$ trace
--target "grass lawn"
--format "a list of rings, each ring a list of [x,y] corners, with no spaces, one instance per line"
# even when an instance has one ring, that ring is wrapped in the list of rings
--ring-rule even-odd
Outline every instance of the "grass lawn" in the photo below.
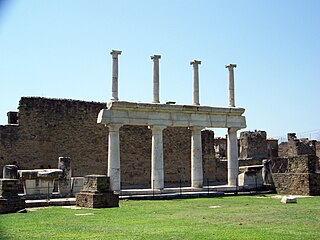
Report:
[[[120,201],[120,208],[104,209],[82,209],[78,210],[60,207],[42,208],[24,213],[5,214],[0,216],[0,239],[83,239],[151,239],[155,240],[162,239],[320,239],[320,197],[299,198],[297,204],[281,204],[279,199],[274,199],[269,195],[264,196],[233,196],[227,197],[150,201]]]

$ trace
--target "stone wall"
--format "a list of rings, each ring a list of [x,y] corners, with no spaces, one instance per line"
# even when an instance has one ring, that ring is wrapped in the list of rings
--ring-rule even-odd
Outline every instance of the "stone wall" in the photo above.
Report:
[[[272,175],[275,185],[276,190],[278,194],[315,195],[320,195],[320,174],[318,173],[317,164],[318,158],[314,155],[301,155],[299,156],[291,157],[287,159],[281,159],[278,166],[282,166],[282,170],[274,173],[274,167]],[[283,167],[284,164],[287,167]],[[272,161],[276,162],[277,160]]]
[[[320,157],[320,142],[316,142],[315,147],[316,145],[316,155],[319,159]]]
[[[278,157],[278,139],[267,139],[267,145],[268,157],[270,158],[274,158]]]
[[[279,156],[282,157],[292,157],[307,154],[316,155],[316,149],[317,141],[313,140],[310,140],[306,138],[302,139],[297,138],[295,133],[288,133],[288,142],[284,142],[279,145]]]
[[[16,163],[20,169],[52,168],[56,168],[58,157],[63,156],[70,156],[73,160],[72,167],[74,176],[82,176],[89,172],[105,173],[106,169],[107,135],[107,129],[103,126],[96,125],[96,116],[99,110],[106,104],[89,102],[66,100],[58,100],[42,98],[21,98],[19,105],[19,125],[0,126],[0,165],[3,166],[9,164]]]
[[[266,137],[266,132],[264,131],[255,131],[253,132],[247,131],[240,133],[240,158],[267,158],[268,156],[268,149]]]
[[[53,99],[33,97],[22,97],[19,104],[18,125],[12,125],[0,126],[0,166],[11,164],[17,164],[20,169],[57,168],[58,157],[66,156],[71,158],[72,176],[83,176],[91,174],[106,174],[107,170],[108,128],[96,123],[98,112],[105,107],[104,103],[89,102],[63,99]],[[128,187],[141,186],[150,187],[151,165],[151,131],[148,127],[124,126],[120,130],[120,147],[122,187]],[[190,185],[191,151],[191,131],[186,128],[168,128],[163,131],[165,180],[166,186],[181,184]],[[211,182],[220,181],[226,181],[226,162],[216,159],[214,155],[214,135],[212,131],[202,131],[204,178]]]

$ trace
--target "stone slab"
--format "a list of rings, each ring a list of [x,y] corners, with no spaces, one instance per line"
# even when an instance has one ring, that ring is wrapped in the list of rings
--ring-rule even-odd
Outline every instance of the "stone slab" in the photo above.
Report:
[[[246,109],[233,107],[214,107],[204,106],[182,105],[159,104],[141,103],[118,101],[108,103],[108,108],[100,110],[98,117],[97,122],[103,124],[110,125],[114,124],[133,125],[145,125],[149,126],[156,125],[161,125],[175,127],[188,127],[197,126],[205,128],[205,127],[226,128],[246,128],[246,122],[245,117],[242,115]]]
[[[291,197],[293,196],[289,197],[286,196],[282,197],[281,202],[282,203],[297,203],[297,198],[295,197]]]
[[[23,199],[6,199],[0,198],[0,214],[7,213],[13,213],[23,209],[26,207],[25,202]]]
[[[19,184],[18,186],[19,182],[17,179],[0,179],[0,197],[5,198],[17,198],[18,196]]]
[[[119,207],[119,195],[115,194],[112,193],[114,192],[97,193],[85,192],[81,192],[76,194],[76,205],[80,207],[91,208],[106,208]]]
[[[82,191],[99,192],[106,192],[110,190],[110,178],[105,175],[88,175],[84,177],[83,187]]]

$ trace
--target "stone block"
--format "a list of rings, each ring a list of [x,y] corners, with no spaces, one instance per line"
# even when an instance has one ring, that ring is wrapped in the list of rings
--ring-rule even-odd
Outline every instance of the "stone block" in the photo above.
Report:
[[[51,180],[55,179],[59,180],[57,179],[61,178],[63,171],[60,169],[43,169],[38,172],[38,177],[40,178],[51,179]]]
[[[104,192],[109,191],[110,187],[110,178],[105,175],[88,175],[84,177],[84,180],[83,187],[82,191],[97,192]]]
[[[3,178],[12,179],[18,179],[18,167],[15,165],[5,165],[3,168]]]
[[[78,193],[83,189],[84,181],[84,177],[72,177],[71,180],[71,191],[73,194]]]
[[[13,199],[6,199],[0,198],[0,214],[9,213],[13,213],[23,209],[26,207],[25,202],[24,200],[19,198]]]
[[[38,170],[18,170],[18,174],[20,179],[22,180],[29,179],[34,179],[38,178]]]
[[[36,179],[28,179],[23,182],[24,188],[24,193],[29,196],[32,195],[37,196],[41,196],[46,195],[44,196],[50,195],[52,194],[54,186],[54,181],[51,179],[44,179],[38,178]]]
[[[16,198],[18,195],[19,186],[18,183],[19,183],[17,179],[0,179],[0,196],[3,198]]]
[[[297,198],[295,197],[290,197],[284,196],[283,198],[282,196],[281,203],[297,203]]]
[[[119,207],[119,195],[117,194],[113,194],[113,192],[96,193],[90,192],[81,192],[76,194],[76,205],[81,207],[90,208],[106,208]]]
[[[247,189],[254,189],[261,188],[263,185],[264,184],[262,176],[262,171],[263,165],[254,165],[252,166],[245,166],[239,167],[240,172],[241,172],[238,177],[238,182],[239,186],[242,186]]]
[[[67,196],[71,194],[71,178],[72,174],[71,169],[71,158],[69,157],[59,157],[58,166],[58,168],[62,170],[62,174],[60,178],[59,185],[59,191],[61,195]]]

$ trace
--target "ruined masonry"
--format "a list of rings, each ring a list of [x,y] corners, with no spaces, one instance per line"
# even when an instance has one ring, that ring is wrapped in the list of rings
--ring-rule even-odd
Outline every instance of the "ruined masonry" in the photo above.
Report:
[[[17,175],[17,170],[16,166],[7,166],[4,170],[4,176],[7,178],[0,179],[0,214],[5,213],[9,213],[16,212],[25,208],[25,200],[20,198],[18,195],[19,191],[19,185],[18,179],[15,179]]]
[[[4,169],[0,176],[5,179],[19,179],[18,192],[28,198],[56,196],[56,192],[48,192],[48,188],[53,191],[62,191],[67,196],[80,192],[83,185],[83,177],[90,174],[115,176],[109,181],[115,190],[140,188],[154,190],[173,187],[192,187],[196,190],[203,185],[213,187],[226,184],[238,186],[238,190],[256,189],[257,187],[276,186],[275,190],[284,194],[300,194],[319,195],[319,168],[320,142],[306,139],[298,139],[294,133],[288,133],[288,142],[278,143],[278,139],[267,139],[267,133],[263,131],[244,132],[240,133],[240,140],[236,139],[236,131],[245,126],[244,109],[234,107],[234,65],[228,65],[229,79],[229,106],[220,108],[201,106],[199,94],[199,68],[202,61],[195,60],[190,63],[193,69],[193,96],[191,105],[177,105],[172,102],[165,104],[159,102],[159,67],[160,55],[150,56],[153,63],[153,88],[152,103],[133,103],[118,100],[118,76],[117,67],[120,50],[113,54],[113,87],[112,98],[109,103],[102,103],[63,99],[54,99],[35,97],[22,97],[19,103],[19,112],[8,112],[8,125],[0,126],[0,164]],[[225,138],[215,138],[213,130],[205,129],[207,125],[225,128],[229,135]],[[64,180],[66,181],[53,189],[53,182]],[[62,161],[57,167],[57,159],[63,156],[69,156]],[[5,193],[5,182],[1,191]],[[6,194],[0,199],[8,199]],[[72,177],[70,164],[72,158]],[[110,147],[117,150],[110,151]]]
[[[164,190],[163,136],[163,130],[168,127],[183,127],[191,130],[191,187],[196,188],[203,188],[203,167],[202,152],[201,131],[207,128],[228,128],[228,185],[231,187],[237,187],[238,170],[238,154],[237,131],[246,127],[245,117],[243,115],[245,109],[235,107],[234,90],[234,72],[235,64],[226,65],[229,71],[229,107],[216,107],[200,106],[199,99],[199,77],[198,66],[202,61],[195,60],[190,63],[193,67],[193,105],[179,105],[163,104],[159,103],[159,55],[155,55],[150,58],[154,61],[153,90],[153,103],[140,103],[119,101],[118,94],[118,57],[122,51],[113,50],[111,53],[113,61],[112,82],[112,93],[111,102],[107,103],[107,108],[100,111],[97,122],[104,125],[108,126],[109,130],[108,161],[108,175],[110,179],[111,190],[118,192],[121,190],[120,145],[119,129],[124,125],[143,126],[148,126],[152,132],[151,180],[151,189]]]
[[[92,208],[104,208],[119,207],[119,194],[114,194],[110,187],[110,178],[104,175],[88,175],[84,177],[84,183],[83,188],[80,193],[76,193],[76,205],[81,207]]]

